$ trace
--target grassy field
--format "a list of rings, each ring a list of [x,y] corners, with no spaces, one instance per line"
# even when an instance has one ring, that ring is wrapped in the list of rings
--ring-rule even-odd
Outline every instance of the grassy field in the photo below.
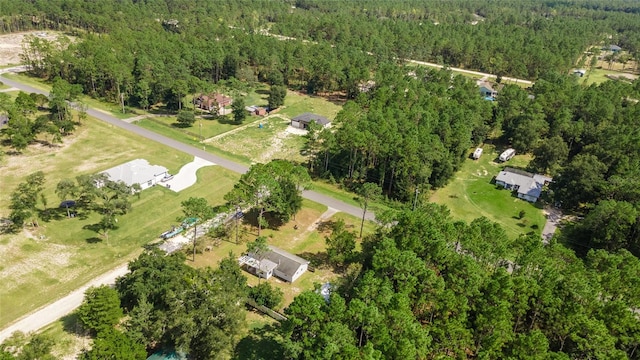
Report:
[[[485,145],[482,157],[478,161],[466,160],[461,169],[447,186],[434,192],[431,197],[431,201],[445,205],[450,209],[452,217],[469,222],[478,217],[485,216],[490,220],[501,224],[511,238],[516,238],[519,234],[532,232],[540,234],[546,220],[538,204],[532,204],[518,198],[509,191],[497,187],[490,182],[504,166],[524,168],[530,160],[528,156],[518,155],[505,164],[494,162],[499,154],[491,145]],[[521,210],[525,210],[526,216],[521,220],[517,218]]]
[[[11,87],[5,84],[0,81],[0,90],[7,89]]]
[[[294,91],[287,91],[287,95],[285,99],[285,104],[278,113],[280,114],[292,118],[306,112],[309,112],[321,115],[333,120],[342,107],[342,103],[334,103],[322,97],[305,95]]]
[[[161,124],[171,129],[182,133],[192,138],[209,138],[230,131],[239,127],[240,125],[235,124],[230,117],[212,118],[198,118],[192,126],[188,127],[183,127],[177,126],[177,116],[163,116],[161,117],[153,117],[148,119],[144,119],[144,121],[149,121]],[[244,124],[248,124],[255,121],[259,121],[259,118],[254,116],[248,116]]]
[[[161,187],[156,187],[143,191],[139,199],[134,198],[132,212],[119,219],[119,229],[111,232],[107,243],[104,238],[84,227],[98,221],[97,217],[66,219],[64,214],[57,219],[47,222],[40,220],[40,228],[27,228],[23,233],[0,235],[0,253],[6,254],[6,260],[0,266],[0,275],[4,280],[0,286],[2,309],[0,316],[0,326],[5,325],[20,316],[65,294],[98,275],[130,259],[140,251],[142,245],[154,239],[181,215],[180,202],[191,196],[205,197],[213,204],[221,203],[223,194],[230,190],[239,175],[217,167],[206,167],[199,171],[197,184],[178,194]],[[96,120],[90,120],[61,146],[53,148],[34,144],[21,155],[6,156],[3,165],[2,188],[9,190],[0,192],[0,217],[7,216],[10,192],[29,174],[41,169],[46,176],[44,195],[50,208],[56,208],[59,200],[54,193],[55,184],[63,178],[72,178],[80,174],[97,172],[136,158],[145,158],[153,164],[163,165],[174,173],[184,164],[191,161],[191,157],[157,143],[144,140],[130,133]]]
[[[597,84],[610,80],[610,79],[606,77],[608,75],[619,76],[622,74],[629,74],[627,73],[614,70],[599,69],[595,68],[588,71],[586,76],[581,79],[582,84],[586,85]]]
[[[251,162],[267,162],[273,159],[286,159],[296,161],[305,162],[305,157],[300,152],[304,144],[305,140],[302,136],[288,131],[290,121],[277,115],[274,115],[263,119],[258,122],[263,125],[261,127],[256,124],[252,124],[243,128],[239,131],[207,140],[206,143],[223,151],[241,156],[251,160]]]

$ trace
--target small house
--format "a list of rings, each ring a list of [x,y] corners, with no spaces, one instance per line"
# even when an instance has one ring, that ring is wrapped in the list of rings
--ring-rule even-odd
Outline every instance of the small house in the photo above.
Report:
[[[481,79],[476,82],[481,94],[485,99],[489,99],[493,100],[498,94],[498,92],[490,82],[484,79]]]
[[[233,99],[220,93],[208,94],[210,95],[200,94],[194,101],[194,105],[203,110],[220,114],[222,114],[221,112],[225,107],[229,106],[233,103]]]
[[[479,159],[481,156],[483,152],[483,149],[481,148],[476,148],[472,155],[472,158],[475,160]]]
[[[273,275],[281,279],[289,282],[293,282],[308,270],[309,261],[301,258],[288,252],[273,246],[269,246],[269,251],[260,257],[250,253],[239,258],[239,262],[240,266],[245,266],[248,271],[257,276],[268,280]]]
[[[139,184],[142,190],[150,187],[162,181],[168,174],[167,168],[157,165],[151,165],[146,159],[136,159],[129,162],[114,167],[103,172],[108,176],[110,180],[117,182],[122,181],[128,186],[132,186],[135,184]]]
[[[320,115],[309,113],[304,113],[295,117],[291,121],[291,126],[297,128],[304,129],[308,129],[309,123],[314,122],[323,127],[330,127],[331,122],[332,121]]]
[[[518,198],[535,203],[541,195],[544,185],[552,181],[552,178],[537,174],[533,174],[522,170],[507,167],[497,175],[495,179],[496,185],[501,186],[506,189],[516,191]]]
[[[516,150],[512,148],[509,148],[502,153],[500,154],[499,159],[500,161],[505,162],[509,160],[515,156],[516,152]]]
[[[622,49],[621,47],[614,44],[613,44],[606,46],[601,49],[605,51],[610,51],[616,53],[621,51]]]

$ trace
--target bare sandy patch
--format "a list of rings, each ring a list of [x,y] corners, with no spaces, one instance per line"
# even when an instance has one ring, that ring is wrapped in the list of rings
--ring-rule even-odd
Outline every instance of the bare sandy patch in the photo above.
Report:
[[[61,33],[49,31],[31,31],[29,32],[23,32],[0,35],[0,66],[3,66],[15,64],[20,64],[21,62],[20,56],[22,52],[22,43],[27,35],[34,35],[50,41],[55,40]]]

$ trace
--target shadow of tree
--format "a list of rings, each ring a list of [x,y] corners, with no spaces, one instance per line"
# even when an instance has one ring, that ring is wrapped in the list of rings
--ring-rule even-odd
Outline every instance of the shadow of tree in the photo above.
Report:
[[[310,252],[304,252],[296,255],[302,258],[309,261],[311,267],[325,269],[329,269],[332,267],[329,260],[328,254],[325,252],[318,252],[314,253]]]
[[[252,330],[243,338],[239,341],[234,350],[232,359],[237,360],[279,359],[284,359],[284,349],[281,344],[281,340],[277,330],[278,325],[271,324],[267,324],[263,326]]]
[[[77,314],[74,312],[69,314],[62,317],[61,319],[64,331],[70,334],[73,334],[79,336],[87,336],[88,332],[83,326]]]

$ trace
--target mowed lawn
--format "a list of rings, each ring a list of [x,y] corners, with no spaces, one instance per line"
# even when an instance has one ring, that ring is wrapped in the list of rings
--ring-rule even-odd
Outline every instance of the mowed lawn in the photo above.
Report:
[[[492,180],[504,166],[510,166],[524,168],[531,158],[525,155],[518,155],[506,163],[499,163],[495,161],[499,154],[491,145],[485,145],[482,157],[476,161],[466,159],[462,167],[447,186],[434,192],[429,200],[436,203],[446,205],[450,210],[453,218],[470,222],[475,219],[483,216],[502,225],[509,236],[514,239],[521,234],[532,232],[540,234],[546,221],[539,204],[533,204],[518,198],[510,191],[496,187]],[[525,211],[524,219],[517,219],[521,210]]]
[[[100,216],[92,215],[86,219],[66,219],[64,212],[56,219],[47,222],[40,220],[40,228],[27,227],[23,233],[0,235],[0,251],[3,255],[3,261],[0,265],[0,276],[3,280],[0,289],[2,309],[0,313],[0,327],[5,325],[35,309],[65,295],[98,275],[132,259],[141,251],[143,245],[155,239],[182,215],[180,203],[191,196],[204,197],[213,205],[222,203],[224,194],[232,188],[239,175],[215,166],[199,169],[197,184],[177,194],[163,187],[156,187],[143,191],[139,198],[133,197],[132,211],[118,219],[119,229],[110,232],[108,241],[102,236],[84,227],[98,222]],[[59,147],[33,145],[21,155],[4,156],[0,198],[0,217],[8,216],[9,194],[30,173],[41,169],[45,174],[46,181],[44,193],[49,208],[56,208],[60,201],[54,192],[56,184],[63,178],[73,178],[79,174],[95,173],[137,158],[148,159],[150,163],[165,166],[174,174],[182,165],[192,161],[192,157],[96,120],[90,119],[72,137],[65,139],[65,144]]]

